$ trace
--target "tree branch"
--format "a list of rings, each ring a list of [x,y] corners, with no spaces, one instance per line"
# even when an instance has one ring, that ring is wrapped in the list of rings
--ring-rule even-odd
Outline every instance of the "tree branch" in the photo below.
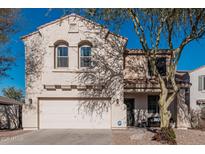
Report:
[[[140,23],[139,19],[137,15],[134,11],[133,9],[128,9],[128,13],[129,13],[133,21],[135,30],[137,34],[140,39],[140,42],[145,52],[147,52],[149,49],[147,44],[144,30]]]
[[[197,29],[199,22],[202,18],[204,14],[205,9],[201,9],[201,10],[198,16],[197,16],[194,24],[190,23],[192,25],[193,25],[191,29],[191,31],[189,35],[183,39],[179,46],[175,51],[176,58],[175,63],[175,65],[177,65],[184,47],[192,41],[198,38],[202,37],[205,32],[205,24],[204,24],[199,28],[199,32],[197,32]]]

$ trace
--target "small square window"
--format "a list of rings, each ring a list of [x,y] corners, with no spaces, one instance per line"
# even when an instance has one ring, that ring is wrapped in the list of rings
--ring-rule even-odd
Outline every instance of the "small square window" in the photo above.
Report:
[[[163,76],[166,76],[166,70],[167,72],[166,67],[166,58],[162,57],[158,57],[156,60],[156,64],[158,72]],[[149,60],[148,62],[148,72],[150,76],[153,76],[153,71],[151,69],[151,64]]]

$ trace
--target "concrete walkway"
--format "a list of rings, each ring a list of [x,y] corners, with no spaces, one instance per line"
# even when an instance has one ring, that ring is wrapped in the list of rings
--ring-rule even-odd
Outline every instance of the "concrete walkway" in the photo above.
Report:
[[[85,130],[87,129],[80,130],[60,129],[56,130],[46,130],[32,131],[28,133],[21,135],[15,136],[17,137],[8,138],[5,140],[0,141],[1,146],[2,145],[6,144],[13,145],[108,145],[112,144],[112,131],[110,130]]]

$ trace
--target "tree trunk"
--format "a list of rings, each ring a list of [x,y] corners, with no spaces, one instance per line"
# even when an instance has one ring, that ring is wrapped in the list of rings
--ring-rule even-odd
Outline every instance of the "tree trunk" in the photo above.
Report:
[[[169,110],[165,107],[163,105],[160,109],[160,117],[161,119],[160,128],[168,128],[169,126],[169,121],[171,117],[171,115],[170,111],[167,111]]]
[[[168,96],[168,89],[164,86],[162,86],[159,100],[160,114],[160,128],[167,128],[169,127],[169,123],[171,116],[171,114],[169,110],[168,112],[168,108],[171,103],[173,100],[170,98],[173,96]]]
[[[160,122],[161,120],[160,127],[163,128],[168,128],[169,126],[169,119],[171,118],[171,114],[169,110],[168,112],[167,102],[168,103],[165,98],[168,96],[165,95],[160,95],[159,103],[160,105],[159,104],[160,108]]]

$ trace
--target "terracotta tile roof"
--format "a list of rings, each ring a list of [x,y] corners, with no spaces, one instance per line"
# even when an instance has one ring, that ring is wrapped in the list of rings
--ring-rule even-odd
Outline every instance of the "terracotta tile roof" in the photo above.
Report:
[[[125,49],[125,54],[145,54],[145,51],[142,49]],[[159,54],[171,55],[172,53],[170,49],[158,49],[160,50],[156,53],[158,54],[161,55]]]
[[[192,84],[190,82],[190,78],[189,73],[184,71],[185,72],[181,72],[177,71],[175,75],[175,79],[177,83],[184,84],[182,83]]]

